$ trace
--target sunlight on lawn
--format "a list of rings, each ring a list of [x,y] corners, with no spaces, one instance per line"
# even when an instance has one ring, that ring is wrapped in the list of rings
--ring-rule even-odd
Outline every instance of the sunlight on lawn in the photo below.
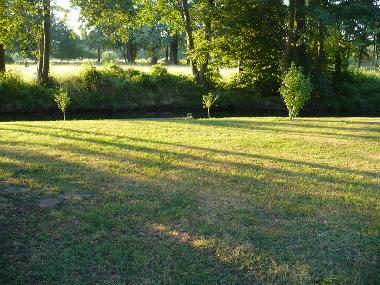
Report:
[[[1,251],[7,253],[0,261],[8,280],[45,280],[52,283],[62,280],[69,283],[87,281],[121,284],[127,282],[200,283],[313,283],[334,280],[341,283],[370,283],[377,279],[376,250],[378,228],[376,224],[379,193],[379,144],[380,120],[375,118],[316,118],[300,119],[290,122],[284,118],[232,118],[205,120],[125,120],[0,123],[0,202],[2,206],[0,224],[5,230],[1,238]],[[45,198],[54,198],[57,202],[52,208],[39,208],[39,202]],[[25,242],[30,245],[28,253],[22,248]]]

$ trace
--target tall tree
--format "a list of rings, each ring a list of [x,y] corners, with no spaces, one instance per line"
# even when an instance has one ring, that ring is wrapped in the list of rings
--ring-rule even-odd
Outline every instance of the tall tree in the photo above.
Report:
[[[20,40],[18,40],[21,36],[21,32],[23,25],[27,25],[27,19],[25,16],[28,12],[31,6],[28,0],[2,0],[0,3],[0,72],[4,72],[6,67],[5,66],[5,51],[7,48],[11,48]]]
[[[51,5],[50,0],[43,0],[42,4],[43,10],[43,42],[42,47],[41,54],[43,54],[42,61],[42,70],[40,74],[39,82],[42,84],[46,84],[48,82],[49,78],[50,53],[51,40],[50,38],[51,16]]]

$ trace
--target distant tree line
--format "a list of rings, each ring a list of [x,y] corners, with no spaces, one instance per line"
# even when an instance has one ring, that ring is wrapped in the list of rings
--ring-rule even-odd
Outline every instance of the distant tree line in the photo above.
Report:
[[[61,59],[89,56],[89,52],[95,52],[99,61],[102,49],[116,49],[127,63],[134,63],[139,50],[143,48],[152,64],[156,64],[163,54],[167,63],[177,64],[179,52],[182,46],[195,79],[202,85],[209,85],[217,80],[219,68],[223,66],[237,67],[239,71],[235,81],[239,85],[271,94],[278,92],[281,80],[292,62],[301,67],[306,74],[312,78],[315,91],[319,96],[339,88],[339,84],[350,64],[360,68],[365,62],[377,67],[379,58],[380,28],[380,0],[290,0],[285,2],[281,0],[104,0],[71,0],[73,6],[80,8],[83,25],[82,38],[75,34],[61,21],[54,18],[52,11],[58,7],[53,7],[50,0],[5,0],[0,3],[0,71],[5,71],[5,50],[17,50],[20,54],[35,58],[38,62],[38,81],[43,84],[48,81],[50,55]]]

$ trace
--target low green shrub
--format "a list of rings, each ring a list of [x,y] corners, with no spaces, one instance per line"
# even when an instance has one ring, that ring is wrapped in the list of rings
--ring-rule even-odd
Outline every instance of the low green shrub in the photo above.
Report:
[[[58,92],[55,96],[55,101],[57,104],[58,108],[63,114],[63,119],[65,122],[66,118],[66,112],[70,104],[70,99],[68,94],[67,91],[62,88],[60,88]]]
[[[210,112],[210,108],[215,104],[219,97],[219,96],[214,94],[210,92],[206,95],[203,95],[202,100],[202,104],[204,109],[207,109],[208,117],[209,118],[211,118]]]
[[[117,54],[112,51],[106,51],[102,53],[101,57],[103,62],[106,63],[114,63],[116,62],[118,58]]]
[[[158,64],[151,66],[150,72],[152,75],[159,76],[163,76],[168,74],[168,70],[163,66],[159,64]]]
[[[293,63],[285,76],[280,91],[288,110],[290,119],[297,117],[307,101],[310,99],[312,90],[312,84],[310,78],[306,77],[303,73],[302,69],[298,67]]]
[[[156,66],[148,73],[132,69],[126,69],[114,64],[109,64],[100,70],[94,64],[85,64],[80,73],[74,76],[58,79],[51,78],[48,85],[43,87],[34,82],[24,81],[18,75],[8,72],[0,75],[0,112],[48,112],[57,110],[54,100],[54,96],[61,87],[68,91],[71,101],[70,110],[74,112],[90,111],[95,112],[124,111],[171,111],[180,110],[193,111],[202,109],[202,95],[211,92],[219,96],[217,110],[223,110],[247,112],[258,111],[262,114],[283,115],[286,107],[278,94],[266,93],[261,88],[254,86],[234,85],[238,81],[233,80],[221,82],[214,86],[201,86],[190,76],[169,74],[163,66]],[[326,84],[329,89],[325,94],[320,93],[321,88],[315,90],[309,103],[305,105],[304,114],[311,115],[380,115],[380,72],[376,71],[356,70],[351,70],[338,82],[334,85],[326,80],[318,85]]]
[[[43,112],[52,110],[54,106],[54,92],[52,89],[41,86],[34,82],[29,82],[22,80],[20,76],[10,72],[0,73],[0,112]]]
[[[166,69],[160,66],[154,67],[151,73],[146,73],[139,71],[130,69],[124,70],[120,67],[116,65],[109,65],[104,69],[100,70],[93,66],[86,66],[79,76],[68,78],[60,83],[70,92],[72,109],[78,111],[114,111],[151,110],[187,109],[200,107],[200,99],[203,92],[203,88],[187,76],[177,76],[167,73]]]

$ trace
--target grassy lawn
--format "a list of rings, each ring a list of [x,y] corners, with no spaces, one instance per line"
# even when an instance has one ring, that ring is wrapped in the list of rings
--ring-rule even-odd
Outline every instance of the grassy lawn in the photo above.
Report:
[[[380,122],[380,118],[318,118],[300,119],[290,122],[284,118],[232,118],[205,120],[162,120],[35,122],[0,123],[0,284],[9,284],[237,284],[374,284],[380,281],[379,260]]]

